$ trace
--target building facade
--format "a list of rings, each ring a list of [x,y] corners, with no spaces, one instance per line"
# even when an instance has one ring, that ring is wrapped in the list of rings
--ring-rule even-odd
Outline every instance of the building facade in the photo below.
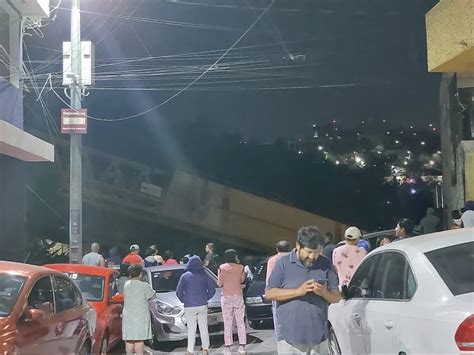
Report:
[[[24,23],[28,19],[41,19],[49,17],[49,0],[0,0],[0,243],[0,260],[10,260],[23,261],[26,257],[26,177],[25,164],[32,162],[39,162],[54,161],[54,146],[24,131],[22,53]]]

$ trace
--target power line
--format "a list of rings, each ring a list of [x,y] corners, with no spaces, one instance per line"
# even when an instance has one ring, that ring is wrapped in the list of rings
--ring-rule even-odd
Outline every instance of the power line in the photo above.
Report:
[[[206,7],[224,8],[229,9],[252,10],[263,10],[266,8],[262,7],[253,7],[233,5],[223,4],[207,3],[199,2],[195,2],[179,0],[166,0],[166,3],[170,4],[187,5]],[[298,9],[286,8],[277,8],[274,10],[289,12],[300,12],[303,10]]]
[[[174,21],[165,20],[161,20],[153,18],[130,16],[114,14],[85,10],[81,10],[80,13],[96,16],[109,18],[113,18],[121,20],[134,21],[145,23],[157,24],[173,26],[184,27],[196,29],[215,30],[233,32],[239,31],[239,29],[234,28],[225,26],[213,25],[207,25],[194,23]],[[65,10],[70,10],[69,8],[59,8]]]
[[[104,122],[116,122],[123,121],[135,118],[142,116],[159,108],[168,103],[191,87],[203,77],[214,67],[233,49],[238,45],[241,41],[257,24],[264,15],[274,6],[275,0],[272,1],[266,8],[253,22],[243,34],[210,66],[201,74],[195,79],[179,91],[161,103],[147,110],[137,114],[125,117],[113,119],[99,118],[91,116],[87,116],[91,119]],[[52,86],[51,80],[50,82],[51,86]],[[54,93],[59,96],[56,92]]]
[[[26,185],[27,190],[28,190],[54,214],[58,217],[64,222],[67,222],[66,218],[62,215],[49,204],[35,191],[28,185]]]
[[[326,84],[296,85],[263,86],[257,87],[241,87],[233,86],[227,87],[223,86],[215,87],[196,87],[187,89],[191,91],[247,91],[294,90],[322,89],[343,88],[353,88],[377,86],[388,86],[392,84],[391,82],[372,82],[366,83],[357,82],[353,83]],[[92,87],[90,91],[131,91],[129,92],[138,91],[175,91],[178,89],[171,87],[167,88],[145,87]],[[51,86],[50,89],[64,104],[68,103],[55,91],[62,88]]]

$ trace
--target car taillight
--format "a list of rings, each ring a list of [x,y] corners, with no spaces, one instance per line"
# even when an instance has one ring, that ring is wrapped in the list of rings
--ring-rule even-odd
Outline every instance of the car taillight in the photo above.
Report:
[[[474,315],[470,315],[466,320],[464,320],[458,328],[455,335],[455,340],[459,350],[464,351],[474,351]]]

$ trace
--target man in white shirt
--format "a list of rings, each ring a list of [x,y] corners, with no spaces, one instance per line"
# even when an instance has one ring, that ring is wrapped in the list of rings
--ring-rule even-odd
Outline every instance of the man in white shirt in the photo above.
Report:
[[[100,247],[99,243],[95,243],[97,242],[91,244],[91,252],[83,256],[82,264],[87,265],[105,267],[105,261],[104,257],[100,254],[99,255]]]
[[[474,201],[470,200],[465,202],[465,206],[464,208],[465,210],[462,215],[460,219],[455,219],[454,222],[457,225],[464,228],[474,227]]]

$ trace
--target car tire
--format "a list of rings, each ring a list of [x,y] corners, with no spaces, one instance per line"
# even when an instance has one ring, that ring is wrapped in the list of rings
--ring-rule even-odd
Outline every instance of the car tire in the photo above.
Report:
[[[147,345],[154,350],[160,350],[159,347],[159,342],[153,331],[152,335],[152,339],[151,339],[146,342],[146,346]]]
[[[330,325],[328,337],[329,354],[332,355],[341,355],[341,351],[339,345],[336,334],[335,334],[334,330]]]
[[[249,319],[248,323],[251,328],[255,330],[259,329],[261,324],[259,321],[250,321]]]
[[[106,355],[108,353],[108,349],[109,343],[108,335],[109,334],[105,333],[103,338],[102,341],[100,349],[100,354],[102,355]]]

